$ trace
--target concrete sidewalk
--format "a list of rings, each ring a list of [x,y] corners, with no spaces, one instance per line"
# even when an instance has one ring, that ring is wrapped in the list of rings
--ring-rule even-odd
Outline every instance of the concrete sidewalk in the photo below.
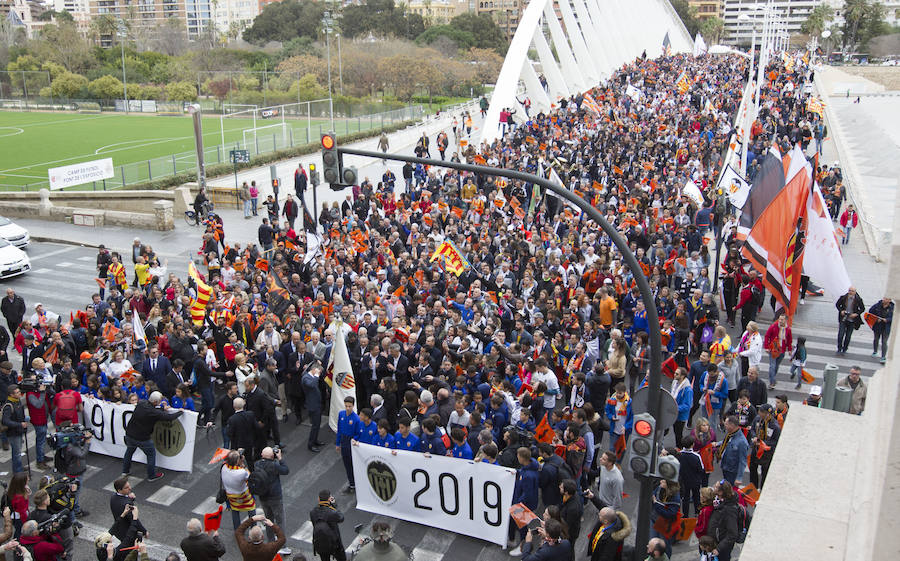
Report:
[[[861,233],[865,236],[869,250],[877,259],[886,260],[889,252],[894,222],[894,200],[897,196],[900,173],[900,91],[886,91],[885,87],[860,76],[847,73],[836,67],[827,66],[816,72],[816,88],[825,102],[826,122],[834,148],[833,155],[823,158],[821,162],[830,166],[839,160],[849,199],[859,210]]]
[[[94,228],[37,219],[17,218],[15,222],[28,230],[34,240],[96,247],[101,243],[114,250],[129,252],[134,238],[138,237],[144,245],[150,244],[159,255],[170,258],[194,257],[199,249],[202,231],[199,226],[189,226],[182,216],[174,216],[175,230],[165,232],[117,227]],[[435,139],[442,130],[449,135],[451,144],[447,152],[448,160],[455,150],[451,125],[454,116],[461,122],[462,109],[428,119],[420,126],[412,126],[389,135],[389,152],[412,156],[416,141],[425,132],[431,140],[432,157],[438,158]],[[218,207],[215,212],[223,218],[226,241],[244,243],[257,240],[257,229],[266,213],[263,207],[259,209],[259,216],[252,219],[244,219],[243,210]],[[402,189],[402,163],[375,160],[348,155],[343,164],[357,166],[360,178],[367,178],[377,185],[386,169],[391,169],[397,177],[398,187]],[[314,163],[321,168],[321,155],[316,153],[275,164],[281,186],[279,193],[280,202],[284,201],[288,193],[294,194],[293,175],[299,162],[307,169],[310,163]],[[339,192],[320,184],[316,192],[318,208],[314,209],[311,186],[306,193],[306,206],[318,217],[322,204],[343,201],[350,193],[349,188]],[[238,181],[256,181],[260,189],[260,203],[272,192],[269,165],[238,172]],[[480,136],[482,123],[476,100],[467,107],[473,118],[473,130],[469,140],[473,142]],[[348,145],[359,149],[377,151],[378,136]],[[210,179],[207,184],[213,186],[234,187],[234,175]]]

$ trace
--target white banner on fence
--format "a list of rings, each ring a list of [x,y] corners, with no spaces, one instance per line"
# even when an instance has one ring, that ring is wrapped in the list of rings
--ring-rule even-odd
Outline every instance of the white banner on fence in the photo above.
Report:
[[[86,162],[48,169],[49,184],[51,190],[56,190],[114,177],[114,170],[113,163],[111,158],[104,159]]]
[[[420,453],[399,450],[395,456],[389,449],[365,444],[351,447],[356,485],[357,509],[422,524],[483,539],[504,546],[507,541],[509,515],[516,475],[514,470],[492,465],[442,456],[427,457]]]
[[[125,456],[126,446],[124,440],[125,428],[130,420],[135,406],[128,404],[115,404],[83,396],[84,404],[83,418],[85,427],[93,430],[95,435],[91,442],[90,451],[120,458]],[[153,433],[153,438],[156,450],[156,466],[176,471],[192,471],[194,448],[195,444],[197,412],[185,411],[178,419],[168,422],[158,422]],[[146,457],[139,447],[133,456],[135,462],[146,463]]]

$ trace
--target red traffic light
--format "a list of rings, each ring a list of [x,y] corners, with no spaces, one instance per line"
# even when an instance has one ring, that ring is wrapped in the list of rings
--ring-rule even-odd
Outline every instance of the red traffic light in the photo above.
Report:
[[[634,425],[634,431],[640,436],[645,437],[649,436],[652,432],[652,426],[648,421],[644,420],[638,420]]]
[[[321,137],[321,143],[323,148],[327,150],[334,148],[335,144],[335,140],[332,135],[326,134]]]

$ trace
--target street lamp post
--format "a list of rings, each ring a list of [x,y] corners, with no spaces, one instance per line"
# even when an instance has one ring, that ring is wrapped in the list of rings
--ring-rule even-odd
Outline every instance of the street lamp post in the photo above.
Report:
[[[127,82],[124,47],[125,38],[127,38],[127,30],[123,20],[119,20],[118,27],[118,32],[117,34],[120,38],[122,68],[123,84],[123,90],[125,111],[127,115],[129,111],[127,88]]]
[[[376,159],[387,159],[431,166],[450,168],[485,175],[499,176],[536,184],[575,205],[599,226],[609,237],[621,254],[626,264],[634,274],[634,279],[644,302],[651,303],[655,300],[649,283],[627,241],[596,209],[574,193],[544,178],[515,170],[390,154],[347,148],[338,148],[339,154],[361,156]],[[648,385],[648,411],[654,418],[659,419],[661,404],[661,372],[662,356],[658,314],[655,306],[649,304],[646,308],[648,324],[653,327],[649,329],[650,357],[650,367]],[[652,504],[653,480],[648,477],[641,477],[635,545],[635,552],[643,552],[649,539],[650,511]],[[653,450],[659,450],[660,438],[664,426],[653,434]],[[654,454],[650,472],[655,471],[657,454]],[[638,553],[636,558],[642,558],[644,554]]]
[[[332,29],[332,21],[330,12],[325,11],[323,17],[323,24],[326,37],[327,64],[328,80],[328,85],[329,99],[332,99],[333,95],[330,50],[330,36]],[[333,102],[330,104],[332,108],[330,112],[331,130],[334,130]]]

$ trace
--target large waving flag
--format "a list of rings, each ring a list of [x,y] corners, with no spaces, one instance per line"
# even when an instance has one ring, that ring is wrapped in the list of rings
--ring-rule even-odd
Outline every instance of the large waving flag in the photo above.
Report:
[[[804,273],[822,287],[833,301],[847,292],[851,284],[849,276],[841,254],[840,246],[821,191],[818,185],[814,185],[807,202],[807,215],[808,219],[807,240],[803,267]]]
[[[729,199],[730,203],[738,209],[742,209],[750,192],[750,184],[733,168],[729,165],[727,165],[720,178],[718,186]]]
[[[693,57],[697,57],[707,53],[708,52],[708,48],[702,35],[698,32],[695,38],[693,53]]]
[[[680,94],[684,94],[690,89],[691,81],[689,77],[687,76],[686,71],[683,71],[677,80],[676,85],[677,89]]]
[[[336,433],[339,413],[344,410],[344,400],[347,396],[356,397],[356,384],[346,343],[342,323],[338,321],[331,324],[330,328],[334,331],[334,346],[330,355],[325,382],[331,387],[331,394],[329,420],[329,426]]]
[[[824,119],[824,110],[825,104],[815,96],[810,96],[807,101],[806,110],[810,112],[818,114],[820,118]]]
[[[671,42],[669,36],[669,32],[667,31],[663,39],[662,46],[663,56],[670,56],[672,53]]]
[[[140,315],[137,311],[134,311],[132,315],[133,338],[134,340],[135,348],[142,349],[146,348],[148,342],[147,338]]]
[[[582,105],[594,113],[598,115],[602,112],[600,108],[593,96],[589,93],[585,93],[583,97]]]
[[[762,282],[786,311],[788,318],[792,318],[799,298],[799,287],[802,270],[807,231],[807,203],[812,187],[812,169],[799,145],[783,158],[778,158],[778,151],[775,147],[768,153],[751,191],[740,220],[739,232],[744,232],[745,238],[742,253],[760,274]]]
[[[291,303],[291,296],[283,280],[277,271],[273,270],[268,273],[266,280],[267,288],[267,302],[269,307],[276,315],[281,316],[287,309]]]
[[[197,298],[191,302],[190,312],[193,324],[201,327],[206,313],[206,309],[212,294],[212,290],[210,286],[203,281],[193,262],[191,261],[188,268],[189,275],[194,281],[197,287]]]

